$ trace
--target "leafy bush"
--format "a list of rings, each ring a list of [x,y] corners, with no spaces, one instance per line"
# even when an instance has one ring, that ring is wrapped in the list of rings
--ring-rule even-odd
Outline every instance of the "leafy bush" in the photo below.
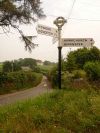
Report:
[[[41,79],[42,79],[42,75],[41,74],[29,71],[25,72],[24,71],[20,71],[18,72],[2,73],[0,73],[0,94],[6,93],[10,93],[10,92],[23,89],[28,88],[35,86],[40,83]]]
[[[2,62],[1,64],[0,62],[0,72],[2,72],[3,66]]]
[[[84,66],[86,62],[89,62],[100,61],[100,50],[98,48],[94,47],[90,48],[92,49],[83,48],[73,51],[72,51],[67,55],[66,62],[66,70],[70,71],[70,72],[74,70],[83,69]]]
[[[77,71],[73,71],[73,73],[64,72],[62,76],[62,88],[64,89],[71,90],[75,89],[74,90],[76,89],[77,90],[86,90],[90,91],[91,90],[91,86],[87,80],[86,79],[86,73],[84,71],[80,70],[75,70]]]
[[[48,74],[48,78],[51,82],[53,87],[57,86],[58,84],[58,76],[57,67],[53,67],[52,69]]]
[[[40,74],[41,72],[42,74],[47,76],[50,71],[51,71],[54,66],[55,65],[40,65],[38,66],[40,70]]]
[[[64,89],[68,88],[66,89],[70,88],[71,81],[72,75],[70,73],[66,72],[62,74],[62,81],[61,79],[62,83],[62,88]]]
[[[86,72],[83,70],[75,70],[71,73],[73,74],[73,78],[79,79],[77,78],[84,78],[82,79],[86,78]]]
[[[90,80],[100,80],[100,62],[96,62],[98,61],[94,62],[88,62],[84,65],[84,69],[86,72],[89,79]]]
[[[78,88],[83,89],[87,89],[88,88],[89,89],[90,88],[89,83],[85,80],[86,76],[86,72],[83,70],[77,70],[73,71],[72,73],[70,73],[67,71],[62,72],[61,80],[62,86],[63,90],[64,89],[68,88],[66,89],[72,89],[70,88],[74,89],[72,88],[76,89],[80,89]],[[53,88],[54,87],[57,87],[58,85],[58,77],[57,68],[53,68],[49,75],[49,78],[52,83]],[[80,80],[77,80],[78,78]],[[74,80],[75,78],[76,80]]]

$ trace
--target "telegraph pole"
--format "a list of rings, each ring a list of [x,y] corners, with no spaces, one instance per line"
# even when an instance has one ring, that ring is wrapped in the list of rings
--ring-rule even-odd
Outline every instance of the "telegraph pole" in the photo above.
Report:
[[[59,17],[55,19],[57,20],[54,21],[54,23],[58,28],[58,88],[61,89],[61,52],[62,48],[61,39],[61,34],[62,26],[67,22],[63,17]]]

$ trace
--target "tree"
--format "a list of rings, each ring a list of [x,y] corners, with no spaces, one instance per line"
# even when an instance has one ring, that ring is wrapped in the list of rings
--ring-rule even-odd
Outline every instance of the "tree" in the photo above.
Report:
[[[21,66],[18,60],[15,60],[10,63],[12,63],[13,71],[17,71],[21,70]]]
[[[87,62],[84,66],[84,70],[86,71],[87,75],[90,80],[100,80],[100,62],[96,61],[94,62]]]
[[[84,66],[86,62],[99,61],[100,63],[100,50],[98,48],[94,47],[90,49],[85,48],[79,49],[75,51],[70,52],[67,57],[66,64],[66,66],[67,70],[71,71],[72,70],[79,69],[83,69]]]
[[[24,58],[26,59],[22,59],[11,61],[7,61],[3,62],[3,72],[9,72],[18,71],[22,69],[21,67],[25,66],[31,68],[34,72],[37,68],[38,70],[36,60],[31,58]]]
[[[42,64],[47,65],[53,64],[49,61],[43,61],[45,62]]]
[[[33,71],[37,65],[36,60],[31,58],[26,58],[19,61],[20,66],[27,66],[31,68]]]
[[[5,61],[3,64],[3,72],[11,72],[13,68],[12,64],[13,63],[9,61]]]
[[[94,47],[91,49],[90,48],[90,53],[89,54],[92,61],[100,61],[100,50],[98,48]]]
[[[77,67],[75,55],[75,53],[76,52],[72,51],[68,54],[67,59],[65,65],[67,70],[71,72],[71,71],[76,69]]]
[[[6,27],[10,27],[10,26],[18,30],[22,37],[22,38],[24,41],[26,45],[26,49],[28,48],[30,51],[32,47],[33,49],[35,45],[35,44],[31,42],[30,38],[25,36],[23,32],[19,29],[19,25],[22,24],[30,24],[32,21],[35,22],[37,21],[37,19],[45,16],[43,12],[41,6],[40,8],[41,3],[40,0],[0,0],[0,27],[4,28],[3,29],[3,31]]]

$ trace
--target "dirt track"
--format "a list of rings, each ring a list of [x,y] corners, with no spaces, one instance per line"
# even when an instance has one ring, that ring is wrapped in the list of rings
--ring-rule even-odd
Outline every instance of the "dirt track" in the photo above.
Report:
[[[46,77],[43,77],[42,82],[36,87],[22,91],[20,91],[15,93],[3,95],[0,95],[0,106],[7,104],[10,104],[15,102],[18,101],[25,99],[26,99],[38,96],[42,94],[47,92],[51,92],[52,90],[49,82]]]

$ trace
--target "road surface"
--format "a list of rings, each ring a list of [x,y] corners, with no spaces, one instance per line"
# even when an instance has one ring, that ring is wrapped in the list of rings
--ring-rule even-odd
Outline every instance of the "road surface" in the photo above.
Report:
[[[15,93],[3,95],[0,95],[0,106],[13,103],[21,100],[26,99],[32,98],[40,95],[44,93],[52,92],[51,86],[49,82],[45,76],[43,76],[42,82],[37,86],[33,88],[22,91],[17,92]]]

